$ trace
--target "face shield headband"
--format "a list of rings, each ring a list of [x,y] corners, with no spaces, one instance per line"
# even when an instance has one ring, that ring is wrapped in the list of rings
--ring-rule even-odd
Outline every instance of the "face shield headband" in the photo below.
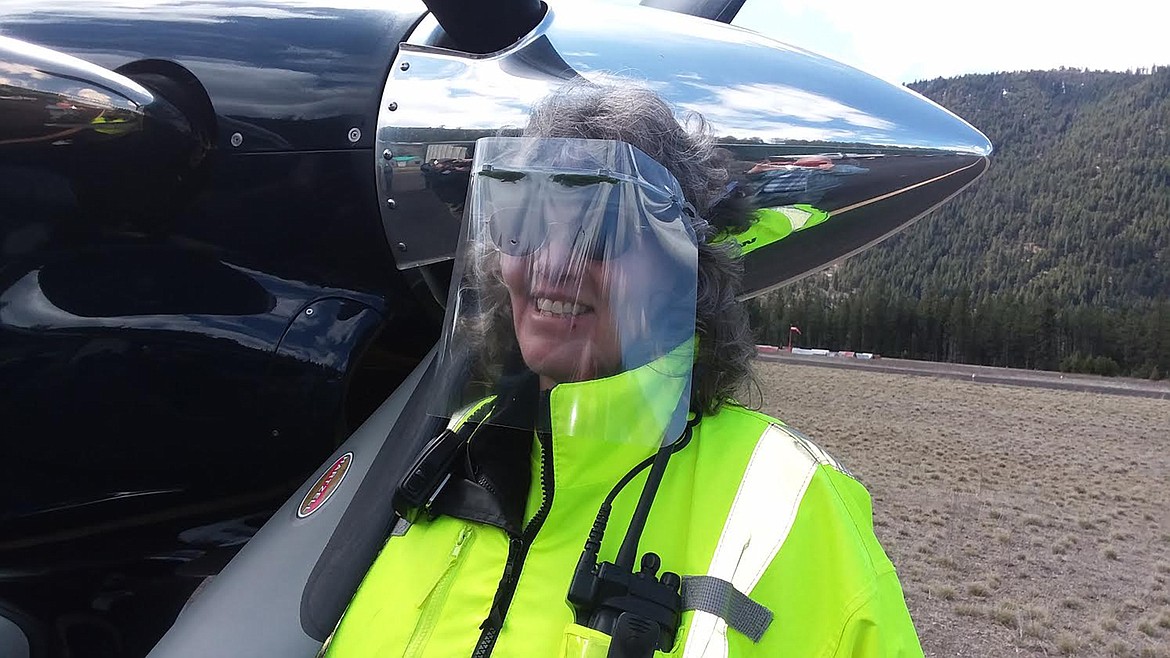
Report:
[[[449,387],[437,415],[458,415],[458,410],[501,393],[526,377],[563,400],[582,391],[581,401],[571,403],[578,416],[617,416],[607,400],[637,402],[664,429],[681,410],[685,418],[693,362],[697,256],[693,209],[686,203],[680,186],[667,169],[630,144],[615,141],[548,138],[488,138],[477,141],[462,242],[457,257],[439,365]]]
[[[543,246],[551,230],[561,225],[576,229],[573,239],[584,239],[588,248],[583,253],[598,261],[620,256],[636,239],[635,234],[653,228],[651,222],[670,227],[678,219],[684,220],[676,226],[689,233],[694,243],[695,209],[686,202],[680,187],[668,170],[633,146],[617,141],[572,139],[493,138],[478,141],[473,169],[472,192],[473,199],[472,222],[485,221],[498,249],[513,256],[524,256]]]

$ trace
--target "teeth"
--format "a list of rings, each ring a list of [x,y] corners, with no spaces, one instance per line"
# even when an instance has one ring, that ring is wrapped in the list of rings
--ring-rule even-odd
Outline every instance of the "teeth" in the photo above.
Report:
[[[536,298],[536,306],[540,312],[557,315],[569,315],[576,316],[592,309],[588,306],[571,302],[555,301],[545,298]]]

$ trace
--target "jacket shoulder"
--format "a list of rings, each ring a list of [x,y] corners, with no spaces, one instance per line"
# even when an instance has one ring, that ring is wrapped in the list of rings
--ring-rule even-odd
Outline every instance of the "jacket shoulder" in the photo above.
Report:
[[[874,533],[871,496],[842,463],[802,433],[768,414],[728,404],[710,418],[710,431],[718,436],[713,443],[729,444],[752,454],[741,483],[738,508],[733,508],[726,523],[741,522],[753,544],[770,545],[767,538],[778,526],[787,528],[776,547],[756,569],[761,578],[745,593],[774,613],[776,622],[759,644],[747,645],[746,639],[730,634],[729,639],[741,649],[733,655],[807,655],[861,658],[922,655],[893,566]],[[832,587],[825,587],[825,573],[833,574]],[[752,556],[745,547],[740,562]],[[736,513],[749,513],[741,520]],[[794,599],[793,591],[803,592]]]
[[[824,542],[843,541],[862,549],[858,554],[874,574],[890,570],[892,566],[874,536],[872,499],[867,488],[846,466],[807,436],[783,422],[760,412],[729,404],[714,417],[724,416],[715,428],[721,431],[720,441],[729,436],[751,437],[750,444],[742,447],[753,454],[750,461],[757,462],[754,476],[802,483],[779,499],[771,500],[772,505],[794,503],[798,514],[808,515],[818,520],[808,529],[813,535],[821,535]],[[772,485],[759,488],[758,492],[789,489]],[[744,473],[745,480],[753,473],[751,464]],[[735,427],[740,431],[725,431]],[[796,496],[796,500],[789,500],[788,496]]]
[[[754,445],[770,429],[799,446],[817,464],[827,466],[852,479],[857,479],[843,462],[826,451],[806,435],[783,421],[756,410],[730,403],[724,405],[716,414],[710,417],[715,431],[722,436],[727,436],[734,440],[750,441]]]

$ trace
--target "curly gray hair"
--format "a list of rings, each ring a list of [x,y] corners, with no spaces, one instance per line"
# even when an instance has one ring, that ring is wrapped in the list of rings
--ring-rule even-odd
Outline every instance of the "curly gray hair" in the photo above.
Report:
[[[732,224],[745,224],[747,218],[713,211],[728,181],[727,158],[719,151],[704,119],[695,113],[688,116],[684,128],[665,101],[651,91],[633,84],[600,83],[577,80],[539,101],[521,135],[528,137],[556,137],[617,140],[632,144],[667,168],[679,183],[687,199],[709,223],[697,222],[698,262],[696,325],[698,343],[692,380],[691,408],[712,414],[754,379],[751,364],[755,351],[745,308],[735,298],[743,268],[736,242],[729,240],[711,244],[707,240]],[[507,291],[499,275],[498,261],[485,252],[473,258],[474,274],[484,286],[474,335],[507,337],[505,344],[480,345],[487,362],[500,364],[506,355],[519,353],[513,332],[497,330],[512,322]]]

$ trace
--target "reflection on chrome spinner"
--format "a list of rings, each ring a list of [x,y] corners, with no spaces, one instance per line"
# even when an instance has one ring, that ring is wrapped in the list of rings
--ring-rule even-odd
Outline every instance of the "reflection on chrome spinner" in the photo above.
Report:
[[[737,27],[643,7],[607,8],[605,14],[565,2],[553,5],[533,32],[503,51],[478,57],[435,47],[444,35],[429,15],[402,46],[384,89],[374,151],[380,196],[397,200],[397,211],[381,210],[390,243],[409,246],[397,254],[400,269],[451,259],[457,240],[475,139],[524,126],[531,104],[576,76],[592,79],[617,74],[658,92],[679,111],[697,111],[709,121],[720,145],[731,153],[738,190],[760,209],[754,228],[735,238],[744,246],[746,275],[741,297],[749,297],[814,272],[888,237],[973,182],[986,168],[992,147],[986,137],[955,115],[911,91],[823,57],[785,45]]]

